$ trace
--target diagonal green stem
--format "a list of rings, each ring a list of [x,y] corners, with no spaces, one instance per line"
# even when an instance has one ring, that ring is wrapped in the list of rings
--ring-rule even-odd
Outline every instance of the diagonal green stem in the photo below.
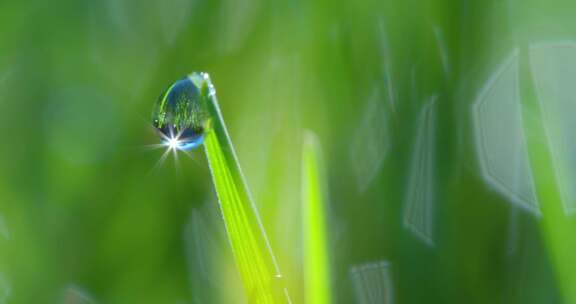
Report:
[[[250,303],[290,303],[289,297],[268,240],[257,211],[247,187],[231,141],[229,137],[214,93],[209,80],[205,79],[201,84],[201,97],[205,102],[210,119],[210,126],[207,130],[204,145],[216,192],[218,197],[228,236],[234,255],[236,263],[245,287]]]

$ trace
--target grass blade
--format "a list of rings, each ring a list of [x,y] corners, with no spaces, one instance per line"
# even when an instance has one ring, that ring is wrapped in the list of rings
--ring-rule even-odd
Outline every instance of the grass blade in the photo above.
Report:
[[[303,216],[304,265],[305,303],[326,304],[331,302],[330,283],[330,272],[327,248],[326,215],[324,189],[325,182],[323,165],[321,159],[320,145],[316,136],[311,132],[306,132],[304,139],[302,157],[302,184],[303,204],[302,208]]]
[[[201,97],[206,99],[208,111],[211,119],[211,126],[206,135],[204,145],[216,192],[218,197],[228,236],[241,277],[250,303],[289,303],[290,301],[275,259],[255,206],[248,190],[232,144],[228,134],[212,87],[207,74],[199,74],[205,76],[202,80],[193,79],[196,83],[200,83]],[[198,74],[193,74],[189,77],[198,77]]]

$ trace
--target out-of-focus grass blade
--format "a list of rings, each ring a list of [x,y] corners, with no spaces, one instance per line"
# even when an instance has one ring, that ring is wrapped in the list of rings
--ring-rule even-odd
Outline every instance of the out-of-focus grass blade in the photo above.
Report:
[[[248,190],[231,141],[228,135],[215,95],[210,92],[209,80],[202,83],[201,92],[204,98],[208,98],[208,108],[212,122],[212,126],[206,135],[204,146],[209,163],[215,188],[217,193],[229,240],[234,254],[235,260],[245,287],[247,297],[250,303],[286,303],[290,301],[272,251],[255,206]]]
[[[574,263],[574,253],[576,250],[576,240],[573,236],[576,226],[575,222],[564,214],[558,183],[553,171],[551,164],[551,157],[546,145],[533,141],[528,144],[529,146],[535,178],[535,182],[542,209],[543,216],[540,223],[540,227],[543,233],[550,255],[553,264],[554,264],[556,275],[560,288],[565,303],[576,303],[576,263]],[[532,132],[538,132],[535,125],[528,125]]]
[[[314,133],[307,131],[304,137],[302,159],[302,184],[303,204],[302,208],[303,216],[304,270],[305,299],[308,304],[322,304],[331,303],[330,276],[330,272],[327,245],[325,194],[324,190],[325,180],[322,162],[320,145],[317,138]]]
[[[550,255],[551,260],[554,266],[558,283],[565,303],[576,303],[576,263],[574,263],[574,253],[576,249],[576,240],[573,236],[576,226],[574,219],[567,216],[563,207],[560,186],[568,176],[556,175],[554,171],[554,158],[552,142],[545,144],[538,140],[548,136],[545,131],[545,121],[539,118],[524,121],[528,136],[528,148],[530,155],[532,168],[534,173],[535,185],[542,208],[542,218],[540,224]],[[529,60],[528,53],[522,53],[523,64],[521,71],[521,88],[527,109],[526,113],[541,113],[543,104],[554,100],[539,100],[542,96],[538,95],[538,88],[540,77],[546,77],[547,81],[552,80],[554,94],[562,93],[564,89],[571,91],[570,87],[566,88],[559,80],[552,78],[563,74],[537,74],[546,72],[533,68],[531,76],[528,64],[535,64]],[[559,69],[567,71],[568,62],[561,62],[561,57],[558,57],[558,67],[547,63],[546,67],[552,71]],[[534,87],[532,80],[536,81]]]

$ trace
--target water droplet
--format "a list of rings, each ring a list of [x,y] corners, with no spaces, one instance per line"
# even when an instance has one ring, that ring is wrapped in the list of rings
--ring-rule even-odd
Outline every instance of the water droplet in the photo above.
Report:
[[[208,99],[213,97],[214,89],[207,73],[193,73],[188,76],[177,81],[173,84],[159,97],[152,116],[152,121],[154,126],[161,134],[163,143],[173,149],[188,150],[199,146],[203,143],[205,134],[210,125],[209,115],[207,109]]]

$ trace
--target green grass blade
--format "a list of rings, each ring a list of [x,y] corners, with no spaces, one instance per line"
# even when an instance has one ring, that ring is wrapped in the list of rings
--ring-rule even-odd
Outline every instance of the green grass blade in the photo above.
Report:
[[[201,96],[207,99],[207,106],[211,121],[211,126],[207,132],[204,143],[205,151],[209,164],[216,192],[218,197],[228,236],[241,277],[250,303],[289,303],[290,301],[275,259],[255,206],[248,190],[231,141],[227,132],[215,95],[211,90],[209,80],[204,80],[201,86]]]
[[[324,171],[321,159],[320,145],[315,135],[311,132],[306,132],[304,139],[302,157],[302,184],[303,204],[302,208],[303,216],[304,267],[305,301],[310,304],[326,304],[331,302],[330,279],[330,272],[327,246],[326,215],[324,189],[325,182]]]
[[[558,182],[553,170],[552,163],[552,158],[548,150],[548,146],[544,145],[539,142],[529,141],[529,148],[532,159],[531,163],[534,171],[535,184],[542,209],[543,216],[540,221],[540,228],[543,233],[544,239],[548,248],[551,261],[554,265],[556,277],[563,299],[565,303],[576,303],[576,263],[574,263],[574,253],[576,250],[576,240],[573,236],[573,232],[576,231],[576,223],[570,218],[565,215],[562,206],[562,200],[560,192],[558,188]]]
[[[532,167],[535,185],[542,210],[542,217],[540,221],[540,227],[549,252],[550,259],[555,269],[555,274],[564,303],[576,303],[576,263],[574,263],[574,253],[576,249],[576,238],[573,237],[573,233],[576,229],[576,221],[566,216],[562,203],[562,197],[559,186],[559,179],[568,177],[555,175],[553,158],[550,143],[544,144],[539,140],[534,139],[547,138],[544,123],[540,118],[523,120],[527,133],[527,143]],[[528,69],[528,57],[526,53],[522,53],[523,65],[521,69],[521,87],[525,105],[529,110],[525,113],[539,113],[543,110],[538,105],[538,96]],[[561,162],[564,159],[556,159]]]

